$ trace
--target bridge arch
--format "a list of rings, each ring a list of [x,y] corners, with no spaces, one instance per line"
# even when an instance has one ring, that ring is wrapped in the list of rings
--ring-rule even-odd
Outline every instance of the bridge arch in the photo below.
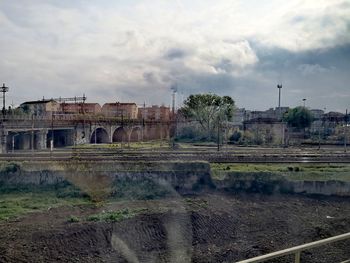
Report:
[[[142,131],[141,127],[137,126],[135,128],[134,126],[130,132],[130,134],[129,141],[132,142],[137,142],[142,140]]]
[[[127,142],[127,138],[128,139],[126,130],[122,127],[119,127],[115,129],[112,136],[112,142]]]
[[[27,150],[32,149],[33,145],[32,144],[32,136],[30,132],[21,131],[19,132],[9,132],[7,136],[7,149],[10,150]]]
[[[95,143],[99,144],[104,143],[108,143],[110,142],[109,138],[108,133],[104,128],[100,127],[97,127],[92,134],[90,139],[90,143]]]

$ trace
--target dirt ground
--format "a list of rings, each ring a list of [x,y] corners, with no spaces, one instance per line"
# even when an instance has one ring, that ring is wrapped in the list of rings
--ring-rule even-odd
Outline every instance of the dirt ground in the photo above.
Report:
[[[266,195],[219,193],[214,191],[195,195],[159,200],[137,201],[122,201],[114,202],[98,207],[84,206],[55,208],[47,211],[29,214],[19,219],[0,223],[0,262],[174,262],[233,262],[297,245],[344,233],[350,232],[350,199],[331,197],[309,197],[298,195]],[[350,240],[319,248],[302,253],[302,262],[338,262],[350,258]],[[145,208],[142,213],[118,222],[92,222],[85,219],[90,215],[118,209],[126,208]],[[72,215],[78,218],[79,222],[67,222]],[[292,262],[287,258],[282,258],[271,262]]]

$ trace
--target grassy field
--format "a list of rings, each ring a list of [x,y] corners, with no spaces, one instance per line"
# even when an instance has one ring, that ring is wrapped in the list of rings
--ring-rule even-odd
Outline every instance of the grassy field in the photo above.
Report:
[[[74,184],[74,180],[72,184],[65,184],[49,188],[45,188],[31,189],[29,186],[22,189],[0,187],[0,221],[15,218],[22,215],[33,212],[46,210],[54,207],[83,205],[93,204],[93,197],[94,191],[101,190],[101,186],[93,181],[91,182],[97,189],[79,184]],[[324,181],[337,180],[346,182],[350,182],[350,164],[243,164],[226,164],[210,163],[213,180],[224,180],[229,176],[234,179],[236,175],[243,178],[257,176],[261,179],[265,180],[282,179],[298,181]],[[136,182],[133,179],[117,180],[114,185],[109,185],[109,181],[105,182],[111,187],[110,191],[106,191],[106,197],[101,199],[104,202],[109,199],[122,200],[147,200],[165,198],[172,195],[172,191],[155,183],[151,180],[145,180]],[[5,173],[11,173],[15,172],[19,169],[18,165],[12,163],[5,165],[0,165],[0,170]],[[116,219],[135,214],[134,211],[123,212],[106,216],[115,217]],[[80,176],[87,185],[90,182],[87,178]],[[205,206],[205,204],[201,204],[197,207]],[[99,220],[106,220],[101,217]],[[72,217],[72,221],[77,220]],[[193,205],[190,201],[189,205]]]
[[[136,149],[134,150],[143,149],[159,149],[170,148],[170,141],[168,140],[151,140],[153,141],[137,142],[131,142],[129,143],[125,142],[121,143],[101,144],[86,144],[77,146],[76,149],[93,149],[97,148],[102,149]]]
[[[97,214],[91,215],[87,217],[87,221],[92,221],[99,222],[97,221],[114,222],[118,222],[122,220],[131,218],[141,213],[147,212],[147,209],[133,209],[126,208],[114,211],[104,212]]]
[[[89,199],[81,197],[57,197],[57,193],[52,191],[45,191],[41,192],[20,192],[6,193],[0,194],[0,221],[15,218],[22,215],[33,212],[38,211],[46,210],[52,208],[62,206],[73,206],[87,204],[91,204],[91,200],[90,202]]]
[[[211,167],[213,178],[219,180],[225,179],[227,173],[248,174],[256,174],[260,173],[278,177],[281,176],[285,177],[290,180],[322,181],[335,180],[350,182],[350,164],[224,164],[212,163]]]

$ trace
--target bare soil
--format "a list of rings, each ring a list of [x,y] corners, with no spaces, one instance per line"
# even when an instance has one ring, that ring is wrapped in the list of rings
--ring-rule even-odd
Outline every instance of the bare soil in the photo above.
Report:
[[[195,195],[159,200],[137,201],[121,201],[110,203],[100,207],[82,206],[57,208],[42,212],[33,213],[19,219],[0,223],[0,262],[174,262],[233,262],[301,244],[344,233],[350,232],[350,199],[335,197],[310,197],[294,195],[266,195],[218,193],[213,191]],[[338,262],[350,258],[350,240],[303,252],[301,262]],[[86,219],[89,215],[127,207],[132,208],[147,208],[143,212],[131,218],[116,222],[91,222]],[[79,218],[79,222],[69,223],[68,220],[71,214]],[[287,258],[282,258],[271,262],[292,262]]]

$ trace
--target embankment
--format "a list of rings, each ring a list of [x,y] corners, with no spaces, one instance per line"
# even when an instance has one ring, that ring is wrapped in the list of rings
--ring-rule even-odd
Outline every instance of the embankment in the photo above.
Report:
[[[151,198],[162,196],[176,192],[185,193],[189,191],[197,190],[203,187],[212,186],[209,163],[203,162],[109,162],[77,162],[72,162],[5,162],[0,164],[0,190],[4,191],[16,189],[45,189],[63,187],[68,185],[73,186],[97,200],[110,197],[110,196],[136,198],[142,197]]]
[[[253,169],[245,171],[233,170],[228,171],[213,169],[209,163],[205,162],[116,162],[109,161],[89,162],[80,161],[61,162],[6,162],[0,163],[0,191],[5,191],[9,189],[48,188],[56,188],[69,185],[97,200],[113,196],[117,197],[140,198],[152,198],[161,197],[171,193],[187,193],[209,187],[227,191],[263,193],[269,194],[278,193],[299,193],[344,196],[350,196],[350,173],[346,170],[341,170],[337,165],[334,169],[330,166],[325,174],[321,171],[324,167],[315,167],[318,172],[317,176],[310,176],[311,172],[287,172],[289,167],[285,167],[286,171],[271,172],[259,171]]]
[[[315,179],[299,178],[297,180],[287,174],[276,174],[269,172],[233,172],[225,173],[225,177],[220,179],[214,179],[213,182],[218,189],[226,190],[236,192],[240,192],[263,193],[268,194],[279,193],[302,194],[307,194],[343,196],[350,196],[350,182],[339,180],[324,180],[316,178]]]

